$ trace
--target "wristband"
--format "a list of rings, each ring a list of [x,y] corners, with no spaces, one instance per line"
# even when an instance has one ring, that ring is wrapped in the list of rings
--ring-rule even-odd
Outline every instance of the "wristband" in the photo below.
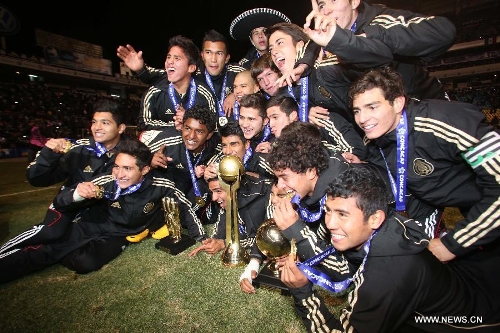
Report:
[[[260,264],[258,260],[252,258],[241,275],[239,281],[240,282],[244,279],[248,279],[251,284],[252,284],[252,271],[256,271],[258,274],[259,270]]]
[[[77,190],[76,188],[73,193],[73,201],[76,202],[83,201],[85,198],[79,195],[78,191]]]

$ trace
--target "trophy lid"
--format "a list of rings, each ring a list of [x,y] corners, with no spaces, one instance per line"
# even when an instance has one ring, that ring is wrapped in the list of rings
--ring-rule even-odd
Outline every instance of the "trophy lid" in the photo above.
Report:
[[[220,176],[225,182],[230,183],[237,181],[240,176],[244,173],[244,166],[242,162],[238,156],[228,155],[223,157],[219,163],[219,172]]]
[[[256,235],[256,244],[260,251],[270,259],[278,258],[289,254],[291,250],[291,245],[289,241],[284,237],[273,219],[268,219],[261,224],[258,229]]]

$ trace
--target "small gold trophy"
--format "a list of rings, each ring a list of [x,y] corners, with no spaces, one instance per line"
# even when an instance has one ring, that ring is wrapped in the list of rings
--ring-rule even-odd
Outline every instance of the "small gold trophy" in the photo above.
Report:
[[[260,251],[269,259],[269,263],[263,266],[256,278],[253,282],[256,287],[264,286],[280,290],[282,295],[289,295],[289,291],[286,285],[284,285],[280,278],[280,272],[277,265],[276,259],[291,254],[296,261],[297,250],[295,237],[290,241],[284,238],[273,217],[264,221],[257,230],[256,237],[256,244]],[[284,198],[289,200],[293,197],[294,193],[293,191],[288,191]]]
[[[196,243],[196,241],[187,235],[182,234],[181,229],[181,223],[179,205],[173,198],[164,197],[162,200],[162,207],[164,214],[165,223],[170,234],[155,244],[155,248],[156,248],[173,255],[177,255]]]
[[[277,266],[276,259],[288,255],[291,251],[291,246],[290,241],[283,237],[274,220],[275,219],[267,219],[264,223],[259,226],[256,235],[256,244],[260,251],[268,258],[270,262],[267,266],[274,276],[280,277],[279,271]]]
[[[169,232],[169,236],[172,240],[173,243],[178,242],[181,238],[181,228],[179,212],[179,206],[177,202],[175,202],[173,198],[164,197],[162,200],[162,207],[164,214],[165,222]]]

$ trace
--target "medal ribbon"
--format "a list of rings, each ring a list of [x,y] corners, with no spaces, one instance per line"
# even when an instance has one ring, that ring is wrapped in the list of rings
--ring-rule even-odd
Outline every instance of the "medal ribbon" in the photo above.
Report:
[[[352,25],[350,28],[350,31],[355,32],[356,32],[357,24],[357,19]]]
[[[308,122],[308,77],[304,77],[300,79],[301,85],[301,87],[300,102],[297,101],[294,94],[292,87],[290,86],[287,88],[290,96],[294,98],[294,99],[299,105],[299,120],[303,122]]]
[[[234,114],[233,116],[234,120],[239,120],[239,110],[240,106],[237,100],[236,102],[235,100],[233,112]]]
[[[396,211],[400,212],[406,210],[406,187],[407,183],[408,143],[408,132],[406,112],[403,110],[401,117],[396,129],[396,141],[397,155],[397,183],[392,175],[389,166],[382,149],[379,148],[381,154],[384,160],[391,185],[392,190],[396,203]]]
[[[305,274],[309,281],[334,293],[337,293],[346,289],[351,284],[355,277],[362,273],[368,256],[372,239],[377,232],[375,231],[367,242],[363,246],[363,250],[365,251],[365,255],[358,271],[351,277],[345,280],[337,282],[331,281],[330,277],[322,272],[312,267],[316,265],[330,255],[336,251],[333,246],[329,248],[317,255],[301,263],[297,263],[297,267]]]
[[[300,206],[300,197],[296,194],[292,197],[291,202],[297,204],[298,208],[298,212],[301,218],[306,222],[310,223],[315,222],[322,216],[323,212],[323,207],[326,201],[326,195],[325,195],[321,198],[319,203],[320,207],[319,211],[317,212],[310,212],[307,208],[303,207]]]
[[[186,157],[189,171],[193,187],[194,192],[196,196],[197,197],[201,197],[201,193],[196,179],[196,175],[194,169],[197,166],[201,159],[204,149],[202,151],[199,155],[193,166],[188,149],[186,147],[185,152],[186,150]]]
[[[219,116],[225,116],[224,110],[223,108],[223,104],[225,97],[227,82],[227,69],[224,76],[222,88],[220,96],[217,96],[211,77],[206,69],[205,70],[205,77],[207,84],[216,97]]]
[[[194,104],[195,103],[196,89],[196,85],[195,81],[192,77],[190,83],[190,90],[189,95],[188,104],[186,108],[187,109],[191,108]],[[177,110],[180,105],[175,95],[175,91],[174,87],[172,83],[170,83],[169,86],[168,91],[170,99],[171,102],[176,110]]]
[[[90,146],[85,146],[86,149],[95,153],[98,158],[99,156],[99,158],[107,152],[106,148],[101,143],[97,142],[95,142],[96,149]]]
[[[112,201],[116,201],[120,195],[125,195],[130,194],[138,190],[141,186],[144,180],[144,178],[141,182],[130,186],[124,190],[122,190],[119,186],[119,180],[115,180],[116,191],[113,196],[111,194],[113,193],[109,193],[105,192],[104,195],[105,198]]]

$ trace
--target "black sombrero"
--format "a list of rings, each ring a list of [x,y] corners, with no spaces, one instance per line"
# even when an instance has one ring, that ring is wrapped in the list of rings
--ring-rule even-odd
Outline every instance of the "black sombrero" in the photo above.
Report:
[[[246,11],[237,16],[232,22],[230,26],[230,34],[233,39],[238,40],[245,40],[249,37],[252,30],[259,27],[268,27],[277,23],[284,22],[291,23],[290,19],[282,13],[276,10],[268,8],[254,8]]]

